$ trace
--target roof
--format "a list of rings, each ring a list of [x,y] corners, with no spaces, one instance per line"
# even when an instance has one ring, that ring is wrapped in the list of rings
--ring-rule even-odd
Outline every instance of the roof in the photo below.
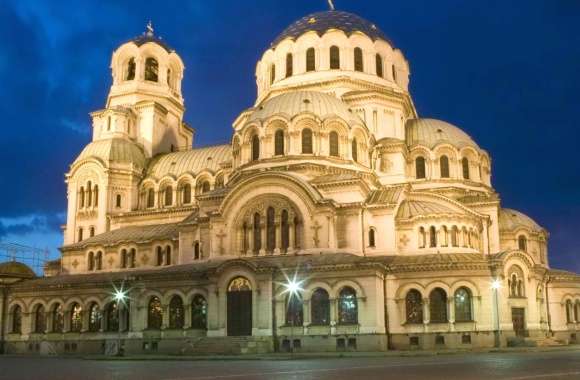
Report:
[[[153,158],[148,167],[147,172],[147,176],[151,176],[157,178],[161,178],[167,175],[178,176],[183,173],[188,172],[195,175],[204,170],[208,170],[215,173],[220,169],[220,164],[224,162],[232,159],[231,145],[227,144],[219,145],[193,149],[188,151],[176,152],[159,155]]]
[[[392,187],[388,187],[373,191],[369,193],[367,200],[367,204],[396,204],[399,198],[405,187],[403,186],[396,186]]]
[[[433,202],[426,201],[412,200],[404,200],[401,204],[397,213],[397,219],[409,219],[418,216],[437,214],[463,214],[463,213],[445,205]]]
[[[173,223],[169,224],[162,224],[142,226],[133,226],[125,227],[103,233],[76,243],[62,247],[66,250],[75,249],[82,249],[91,246],[114,245],[126,242],[135,243],[140,243],[157,240],[177,239],[179,235],[178,227],[179,223]]]
[[[355,32],[360,32],[375,40],[381,39],[386,41],[392,45],[391,40],[373,23],[357,15],[348,12],[332,10],[309,14],[296,21],[289,26],[276,38],[272,44],[273,47],[288,37],[293,40],[308,32],[313,31],[320,36],[329,30],[334,29],[343,31],[348,36]]]
[[[269,99],[260,104],[248,118],[248,122],[267,119],[273,116],[281,116],[289,120],[299,114],[308,112],[313,114],[323,120],[327,118],[336,116],[349,123],[364,124],[362,120],[357,115],[353,113],[345,103],[335,96],[320,92],[310,91],[292,91]]]
[[[129,41],[135,43],[139,47],[149,42],[157,44],[163,48],[169,53],[174,51],[162,38],[155,35],[153,27],[150,21],[146,27],[146,31],[141,35],[136,37]]]
[[[121,138],[108,138],[110,139],[97,140],[92,142],[85,147],[75,161],[75,163],[86,159],[93,158],[99,159],[107,163],[113,162],[118,163],[128,163],[140,168],[144,168],[146,163],[146,158],[143,151],[140,146],[130,140]]]
[[[512,209],[506,208],[502,208],[499,212],[499,226],[501,230],[513,231],[521,227],[529,229],[538,233],[545,230],[540,226],[532,219],[528,216],[518,211]]]
[[[466,146],[471,146],[479,150],[479,147],[470,136],[459,128],[451,124],[444,121],[433,119],[411,119],[406,122],[406,141],[408,146],[423,145],[432,148],[441,143],[448,143],[459,148]]]
[[[0,277],[4,277],[27,278],[32,278],[36,277],[35,273],[31,268],[24,264],[19,262],[13,261],[8,262],[0,263]]]

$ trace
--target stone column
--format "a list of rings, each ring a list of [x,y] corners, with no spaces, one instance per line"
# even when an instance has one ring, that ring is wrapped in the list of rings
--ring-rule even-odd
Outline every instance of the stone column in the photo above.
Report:
[[[425,324],[429,324],[430,320],[429,300],[429,298],[424,298],[423,301],[423,323]]]
[[[259,255],[265,255],[266,251],[266,246],[267,242],[266,235],[266,223],[261,220],[265,218],[261,218],[260,230],[261,238],[261,248],[259,251]]]
[[[281,228],[281,215],[279,212],[276,216],[275,221],[275,245],[274,254],[280,254],[281,250],[282,231]]]
[[[455,305],[453,296],[451,296],[447,299],[448,317],[449,327],[450,331],[455,331],[455,309],[454,305]]]
[[[183,304],[184,320],[184,324],[183,328],[186,329],[190,329],[192,324],[191,314],[191,310],[192,306],[190,303],[185,303]]]
[[[295,247],[295,231],[294,218],[290,219],[290,214],[288,223],[289,227],[289,241],[288,252],[294,251]]]

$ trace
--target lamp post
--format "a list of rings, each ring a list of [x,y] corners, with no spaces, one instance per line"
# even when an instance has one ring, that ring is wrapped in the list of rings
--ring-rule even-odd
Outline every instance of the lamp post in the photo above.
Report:
[[[127,292],[123,289],[123,285],[120,289],[114,288],[113,298],[117,304],[118,326],[118,341],[117,356],[123,356],[123,351],[121,346],[122,338],[121,340],[122,328],[122,307],[125,303],[128,297]]]
[[[286,311],[287,313],[292,304],[293,297],[298,297],[301,290],[303,290],[301,287],[302,282],[297,280],[295,275],[293,279],[287,278],[287,282],[282,285],[285,287],[284,293],[289,293],[288,303]],[[292,355],[294,351],[294,336],[295,314],[292,308],[291,323],[290,330],[291,328],[290,351]]]
[[[491,289],[493,290],[495,310],[495,319],[494,342],[494,347],[500,347],[500,325],[499,308],[499,304],[498,293],[501,286],[501,282],[499,279],[495,279],[491,285]]]

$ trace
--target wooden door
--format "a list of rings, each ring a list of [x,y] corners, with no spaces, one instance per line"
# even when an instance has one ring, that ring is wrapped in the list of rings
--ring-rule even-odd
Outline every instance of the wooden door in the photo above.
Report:
[[[227,293],[227,332],[228,336],[252,336],[252,290],[248,291],[231,291]]]
[[[521,337],[525,337],[526,333],[525,316],[525,309],[523,308],[512,308],[512,318],[513,328],[516,335],[517,336]]]

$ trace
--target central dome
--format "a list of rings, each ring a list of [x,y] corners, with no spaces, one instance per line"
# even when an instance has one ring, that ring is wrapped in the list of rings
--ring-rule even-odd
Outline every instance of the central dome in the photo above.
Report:
[[[345,11],[327,11],[314,13],[306,16],[293,23],[284,30],[273,42],[272,46],[276,45],[286,38],[295,39],[307,32],[314,31],[320,36],[329,30],[334,29],[341,30],[348,36],[355,32],[360,32],[375,40],[381,39],[386,41],[392,45],[392,43],[380,29],[373,23],[354,14],[346,12]]]

